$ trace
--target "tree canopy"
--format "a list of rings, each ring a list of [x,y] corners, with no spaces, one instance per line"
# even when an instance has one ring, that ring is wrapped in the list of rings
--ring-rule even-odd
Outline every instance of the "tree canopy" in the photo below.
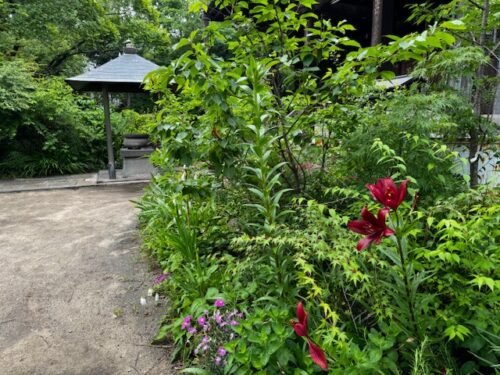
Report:
[[[61,79],[78,74],[91,67],[105,63],[120,53],[126,41],[132,41],[140,54],[160,65],[168,64],[175,56],[172,47],[179,39],[187,35],[201,24],[200,16],[188,13],[187,1],[161,0],[154,1],[142,0],[19,0],[0,1],[0,128],[0,175],[40,175],[58,173],[72,173],[103,167],[104,143],[100,103],[91,98],[79,96],[71,91]],[[129,116],[128,120],[121,117],[115,119],[114,130],[119,134],[121,128],[133,118]],[[142,106],[138,100],[136,109],[142,111]],[[121,141],[118,136],[115,147],[119,147]]]

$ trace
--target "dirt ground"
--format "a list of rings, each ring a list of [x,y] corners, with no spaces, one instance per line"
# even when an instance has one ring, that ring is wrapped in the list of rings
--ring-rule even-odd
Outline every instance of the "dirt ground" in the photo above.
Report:
[[[140,254],[136,210],[130,200],[140,197],[143,185],[121,186],[0,194],[0,375],[122,375],[133,374],[164,375],[175,374],[165,348],[150,347],[149,343],[157,328],[163,309],[148,297],[146,306],[140,306],[140,296],[145,297],[155,275],[149,262]]]

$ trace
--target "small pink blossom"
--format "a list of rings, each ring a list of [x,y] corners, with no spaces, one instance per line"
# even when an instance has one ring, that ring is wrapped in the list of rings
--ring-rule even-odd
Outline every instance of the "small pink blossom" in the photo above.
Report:
[[[225,304],[223,300],[221,299],[217,299],[214,304],[215,307],[220,308],[225,306]]]
[[[188,329],[186,328],[190,327],[192,317],[193,316],[189,315],[185,317],[181,326],[181,329]]]
[[[220,313],[219,311],[216,311],[214,316],[215,320],[218,325],[221,325],[223,321],[223,317]]]
[[[167,279],[170,275],[171,274],[167,273],[165,274],[161,274],[155,277],[155,278],[153,282],[155,284],[159,284]]]

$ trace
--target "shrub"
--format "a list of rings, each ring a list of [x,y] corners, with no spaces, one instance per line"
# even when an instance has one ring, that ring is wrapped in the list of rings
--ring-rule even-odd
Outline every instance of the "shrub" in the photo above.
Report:
[[[27,177],[86,172],[105,168],[106,148],[102,109],[93,98],[75,95],[67,84],[60,78],[34,78],[31,66],[16,61],[10,62],[0,62],[0,114],[3,131],[0,137],[0,173],[3,177],[16,176]],[[121,145],[122,122],[119,114],[113,114],[113,126],[115,146],[116,151]]]
[[[453,133],[466,109],[459,98],[415,88],[388,93],[375,87],[375,78],[391,79],[393,74],[376,70],[386,63],[423,59],[435,49],[448,47],[455,39],[438,25],[425,32],[394,39],[392,44],[363,49],[345,35],[352,29],[346,22],[335,26],[310,12],[311,1],[270,3],[258,0],[250,11],[248,2],[221,1],[215,3],[231,11],[226,21],[212,24],[178,43],[177,48],[185,53],[168,67],[151,75],[151,88],[161,96],[161,111],[155,135],[163,144],[152,160],[165,172],[155,180],[140,202],[144,248],[156,257],[163,269],[173,275],[161,285],[172,301],[158,339],[173,339],[187,366],[186,373],[320,373],[327,365],[331,374],[414,374],[492,370],[499,327],[495,315],[498,310],[496,233],[498,204],[467,191],[463,178],[454,174],[455,155],[443,143],[445,134]],[[186,316],[198,317],[217,298],[223,298],[227,305],[245,313],[245,319],[232,330],[234,340],[227,344],[227,363],[223,369],[201,359],[193,352],[197,346],[181,327]],[[379,203],[372,202],[364,185],[387,175],[386,179],[370,187]],[[299,301],[309,315],[295,317],[295,307]],[[362,241],[349,228],[366,235]],[[204,4],[194,3],[192,8],[200,10]],[[351,222],[362,211],[362,220]]]

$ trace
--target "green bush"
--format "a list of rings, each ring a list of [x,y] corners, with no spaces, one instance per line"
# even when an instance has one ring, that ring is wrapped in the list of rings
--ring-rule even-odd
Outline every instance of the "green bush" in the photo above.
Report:
[[[413,319],[406,302],[400,265],[394,258],[395,245],[388,241],[359,253],[355,249],[356,236],[345,227],[350,217],[357,215],[359,204],[355,202],[343,216],[331,206],[301,199],[290,205],[295,214],[284,223],[256,235],[252,226],[246,235],[234,218],[246,209],[215,194],[208,200],[206,194],[188,193],[183,184],[193,186],[188,178],[171,190],[152,188],[141,201],[145,244],[156,256],[165,270],[173,274],[161,286],[172,300],[167,322],[171,322],[158,338],[163,340],[173,334],[179,348],[184,348],[184,360],[190,361],[190,335],[180,328],[181,318],[200,310],[200,304],[208,304],[216,298],[223,298],[227,304],[246,313],[240,325],[234,328],[235,339],[227,341],[224,346],[229,352],[227,373],[253,373],[262,369],[269,372],[292,368],[311,373],[316,369],[287,322],[293,317],[293,308],[300,297],[306,301],[315,340],[332,359],[330,370],[332,374],[409,373],[422,374],[440,371],[445,368],[460,374],[489,371],[498,360],[495,350],[500,328],[498,324],[498,245],[495,241],[500,207],[495,202],[499,193],[487,190],[463,194],[438,202],[428,209],[412,210],[409,199],[397,210],[406,222],[400,229],[406,240],[406,259],[412,291]],[[355,200],[368,200],[368,195],[360,192]],[[219,208],[206,210],[206,201]],[[218,216],[213,213],[225,210],[228,215]],[[173,219],[170,211],[165,204],[175,209]],[[416,320],[418,332],[411,323],[412,319]]]
[[[457,164],[461,163],[456,152],[452,152],[445,144],[453,139],[452,134],[456,133],[465,117],[471,113],[470,106],[451,92],[424,94],[415,89],[401,90],[378,101],[357,115],[358,125],[354,131],[346,136],[345,142],[341,148],[340,175],[351,176],[361,186],[378,178],[390,175],[402,177],[413,177],[421,196],[431,201],[439,197],[450,196],[465,189],[466,180],[457,175]]]
[[[7,62],[0,62],[0,114],[2,130],[0,137],[0,176],[5,177],[19,176],[27,177],[77,173],[97,170],[105,167],[106,155],[106,146],[102,107],[93,99],[87,96],[79,96],[73,93],[71,88],[60,78],[35,78],[30,66],[19,61]],[[115,149],[121,145],[122,121],[119,114],[113,114],[113,125]]]
[[[391,79],[393,74],[379,70],[384,64],[402,61],[423,61],[437,49],[445,49],[455,42],[446,22],[420,33],[393,39],[393,43],[363,49],[345,35],[353,28],[345,22],[335,26],[309,12],[314,2],[306,1],[273,3],[259,0],[249,12],[247,2],[223,1],[216,3],[233,10],[226,21],[212,24],[178,43],[177,50],[184,53],[171,65],[151,75],[151,88],[160,95],[160,119],[154,134],[162,144],[152,159],[165,173],[155,179],[139,203],[144,246],[171,276],[156,287],[172,301],[157,340],[173,339],[178,356],[186,363],[185,373],[266,374],[319,374],[328,361],[330,374],[467,374],[493,371],[498,349],[498,216],[497,191],[468,192],[464,178],[455,174],[456,156],[443,144],[467,118],[470,108],[460,97],[444,92],[427,92],[425,84],[388,93],[376,87],[375,78]],[[186,326],[186,321],[209,309],[216,298],[245,315],[222,342],[228,353],[223,362],[197,350],[202,324]],[[396,206],[389,210],[372,201],[364,185],[387,176],[408,184]],[[356,252],[357,235],[348,229],[363,207],[380,214],[358,223],[358,231],[367,235],[372,247]],[[299,300],[305,307],[310,319],[299,313],[294,313]],[[201,10],[204,4],[197,2],[192,9]]]

